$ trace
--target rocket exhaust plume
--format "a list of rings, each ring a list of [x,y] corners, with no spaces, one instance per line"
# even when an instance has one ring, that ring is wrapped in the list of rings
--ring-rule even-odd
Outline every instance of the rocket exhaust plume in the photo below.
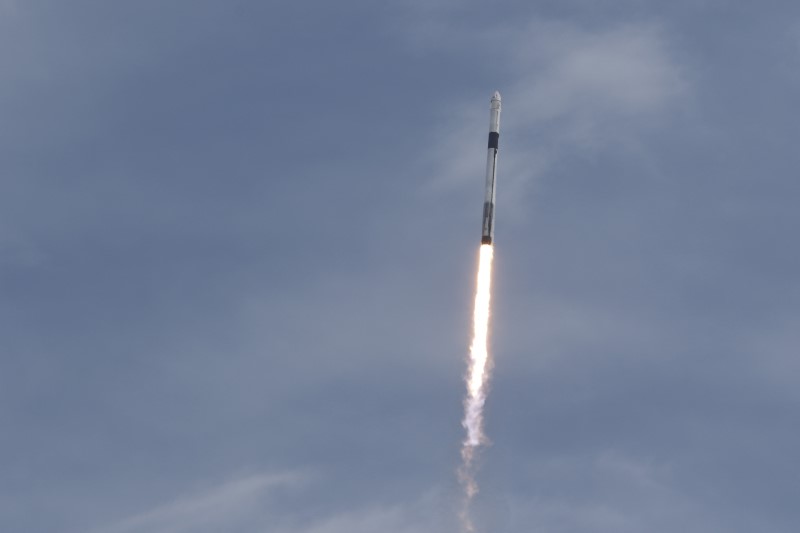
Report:
[[[474,479],[473,462],[478,447],[486,441],[482,428],[483,408],[486,397],[486,389],[490,366],[488,343],[493,253],[493,245],[485,244],[480,247],[479,262],[473,316],[473,335],[470,349],[469,370],[466,378],[467,392],[464,417],[462,424],[468,433],[462,445],[462,457],[463,461],[460,476],[465,487],[467,499],[470,500],[477,492],[477,485]]]
[[[489,373],[491,366],[491,362],[488,344],[491,292],[495,202],[495,184],[499,138],[499,119],[501,103],[500,94],[495,92],[491,101],[490,130],[489,137],[482,233],[473,316],[473,334],[469,352],[469,367],[466,379],[467,393],[464,403],[464,417],[462,422],[467,434],[461,449],[462,463],[458,473],[465,492],[464,506],[461,517],[464,530],[470,532],[474,530],[469,514],[469,505],[479,490],[475,478],[475,465],[477,450],[487,441],[482,429],[483,419],[483,409],[486,398]]]
[[[464,444],[472,448],[479,446],[485,440],[482,431],[482,408],[485,401],[485,388],[489,367],[488,336],[491,290],[491,281],[493,254],[493,245],[481,245],[480,251],[473,319],[473,336],[470,348],[469,372],[467,378],[467,397],[465,403],[465,415],[463,424],[468,433]]]

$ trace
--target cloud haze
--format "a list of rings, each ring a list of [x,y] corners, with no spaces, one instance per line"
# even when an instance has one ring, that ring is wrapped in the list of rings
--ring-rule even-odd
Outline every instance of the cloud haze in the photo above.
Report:
[[[0,419],[0,530],[24,533],[111,533],[209,531],[300,533],[457,531],[461,403],[482,195],[489,96],[500,89],[503,101],[491,342],[496,360],[485,422],[491,445],[482,456],[475,519],[482,531],[605,532],[664,531],[793,532],[797,523],[797,334],[800,258],[797,247],[798,24],[800,9],[790,3],[608,1],[499,1],[491,11],[478,1],[433,3],[196,1],[111,3],[0,2]]]

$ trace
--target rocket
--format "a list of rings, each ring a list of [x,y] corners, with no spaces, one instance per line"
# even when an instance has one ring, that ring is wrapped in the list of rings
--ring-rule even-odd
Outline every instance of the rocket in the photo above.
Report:
[[[482,234],[481,243],[490,245],[493,243],[494,229],[495,195],[496,191],[495,184],[496,180],[498,148],[499,144],[499,128],[501,105],[501,98],[500,93],[496,91],[492,96],[490,110],[490,126],[489,131],[484,203],[483,212]]]

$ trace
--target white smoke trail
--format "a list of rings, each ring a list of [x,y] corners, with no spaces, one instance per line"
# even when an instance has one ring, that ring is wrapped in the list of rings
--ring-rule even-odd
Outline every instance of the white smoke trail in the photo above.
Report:
[[[478,447],[486,441],[482,430],[483,408],[486,397],[486,388],[490,366],[488,343],[493,252],[493,245],[481,245],[473,317],[473,336],[470,350],[469,371],[466,379],[467,393],[465,400],[465,412],[462,424],[468,433],[462,445],[462,464],[459,470],[459,477],[465,489],[465,498],[462,520],[465,531],[474,531],[468,512],[470,502],[477,492],[478,488],[475,478],[474,460]]]

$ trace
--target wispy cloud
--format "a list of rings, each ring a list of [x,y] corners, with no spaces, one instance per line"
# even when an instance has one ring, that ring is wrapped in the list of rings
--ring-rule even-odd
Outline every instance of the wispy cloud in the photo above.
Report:
[[[455,529],[455,524],[447,512],[447,506],[443,504],[441,496],[437,491],[430,491],[413,501],[391,504],[371,506],[333,515],[302,525],[296,525],[278,530],[278,533],[371,533],[375,532],[396,533],[436,533]]]
[[[538,490],[538,496],[526,499],[510,495],[502,512],[492,509],[488,517],[494,527],[518,530],[523,523],[528,531],[558,531],[637,532],[642,531],[663,532],[680,530],[695,532],[715,530],[717,525],[712,517],[706,515],[701,507],[675,488],[672,471],[669,465],[639,458],[634,458],[612,451],[603,451],[588,456],[572,455],[551,458],[526,465],[528,476],[550,490]],[[602,486],[600,495],[594,490],[598,484]],[[567,490],[560,490],[566,486],[572,487]]]
[[[511,93],[518,101],[515,110],[522,121],[553,119],[566,116],[583,115],[597,119],[613,115],[630,116],[662,110],[673,98],[682,94],[686,88],[686,83],[680,70],[671,56],[670,47],[665,35],[656,25],[648,24],[635,25],[631,24],[599,30],[585,30],[562,23],[544,23],[536,21],[516,34],[516,50],[511,67],[519,70],[520,78],[512,87]]]
[[[282,507],[273,496],[279,491],[299,487],[308,481],[308,475],[294,473],[279,475],[256,475],[238,479],[185,496],[109,525],[95,529],[90,533],[193,533],[246,531],[250,533],[371,533],[377,531],[392,533],[432,533],[446,529],[447,515],[442,512],[441,496],[435,491],[427,492],[415,501],[381,505],[371,505],[348,511],[339,511],[328,514],[309,511],[304,513],[305,506],[298,502]]]
[[[534,19],[526,24],[495,27],[480,31],[462,29],[434,20],[411,37],[415,46],[449,48],[455,45],[484,50],[497,70],[492,76],[503,95],[505,109],[502,117],[501,170],[504,199],[517,197],[537,177],[577,150],[586,153],[614,150],[625,150],[641,157],[642,147],[637,139],[642,131],[666,120],[677,104],[687,99],[691,86],[688,75],[680,65],[666,33],[655,23],[625,24],[589,29],[571,23]],[[486,131],[487,114],[475,101],[454,103],[432,157],[442,165],[433,183],[434,188],[450,188],[474,182],[475,168],[481,168],[481,151],[475,149],[476,132]]]
[[[295,485],[302,481],[305,476],[293,474],[271,475],[261,474],[242,478],[219,485],[197,493],[185,496],[109,525],[97,528],[91,533],[177,533],[190,531],[194,533],[225,531],[236,531],[253,526],[260,527],[268,523],[268,499],[273,491]]]

